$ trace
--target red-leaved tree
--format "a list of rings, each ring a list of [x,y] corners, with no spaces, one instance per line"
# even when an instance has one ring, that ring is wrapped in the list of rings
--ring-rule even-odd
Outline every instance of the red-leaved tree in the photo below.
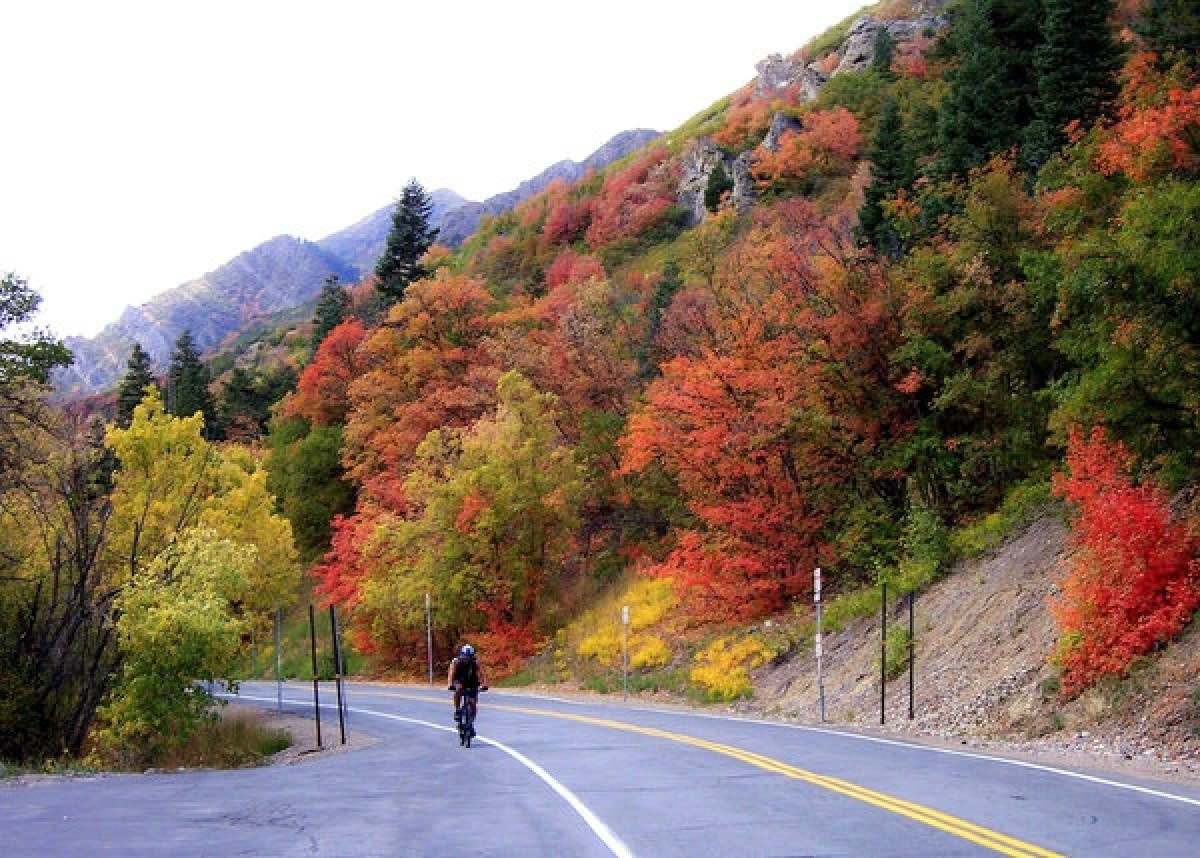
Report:
[[[1076,506],[1074,533],[1077,548],[1059,598],[1051,605],[1061,633],[1055,660],[1063,670],[1062,691],[1071,696],[1106,675],[1123,675],[1135,659],[1178,634],[1200,604],[1200,541],[1182,524],[1173,520],[1164,490],[1153,484],[1134,485],[1130,476],[1130,455],[1120,443],[1108,440],[1102,428],[1096,427],[1088,438],[1077,428],[1070,435],[1067,457],[1068,473],[1056,476],[1055,491]]]

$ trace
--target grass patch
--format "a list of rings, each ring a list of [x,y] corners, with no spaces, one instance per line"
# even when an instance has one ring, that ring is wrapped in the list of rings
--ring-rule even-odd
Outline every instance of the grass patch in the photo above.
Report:
[[[955,530],[950,537],[950,547],[954,557],[960,559],[973,559],[997,548],[1016,531],[1032,522],[1053,503],[1050,480],[1038,477],[1016,484],[1007,494],[999,509],[964,527]]]
[[[259,711],[240,707],[221,707],[214,719],[205,722],[187,743],[154,763],[159,768],[212,768],[225,769],[246,767],[259,764],[272,755],[291,746],[291,735],[286,731],[265,725],[266,716]]]

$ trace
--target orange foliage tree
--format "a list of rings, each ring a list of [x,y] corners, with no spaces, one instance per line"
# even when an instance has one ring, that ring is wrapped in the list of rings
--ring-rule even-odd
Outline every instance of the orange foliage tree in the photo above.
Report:
[[[487,358],[484,342],[488,329],[487,314],[495,302],[479,281],[442,270],[436,277],[416,282],[407,289],[404,300],[391,309],[387,321],[365,341],[360,351],[363,370],[350,387],[351,410],[347,416],[344,457],[348,473],[381,501],[403,499],[398,487],[417,446],[435,427],[468,425],[494,403],[495,381],[498,375]]]
[[[1156,67],[1156,56],[1150,52],[1134,55],[1125,68],[1126,81],[1121,95],[1118,119],[1099,146],[1096,159],[1098,168],[1108,174],[1123,172],[1134,180],[1141,181],[1171,173],[1194,176],[1200,168],[1200,89],[1182,73],[1161,73]]]
[[[297,384],[295,395],[288,400],[287,410],[289,414],[306,418],[316,425],[330,425],[343,423],[350,408],[348,393],[349,385],[362,369],[356,352],[367,334],[360,319],[353,317],[334,327],[322,342],[312,361],[302,372]]]
[[[1055,491],[1076,506],[1074,536],[1077,548],[1059,598],[1051,605],[1061,633],[1055,659],[1063,671],[1062,690],[1070,696],[1107,675],[1123,675],[1135,659],[1178,634],[1200,604],[1200,542],[1183,524],[1173,521],[1165,492],[1153,484],[1134,485],[1131,479],[1131,457],[1120,442],[1110,442],[1099,426],[1086,438],[1078,427],[1071,432],[1067,456],[1068,473],[1056,476]]]
[[[888,410],[904,396],[890,384],[886,339],[898,330],[898,314],[869,296],[877,290],[846,274],[846,262],[830,251],[839,243],[809,203],[792,201],[769,210],[730,255],[728,265],[716,274],[708,299],[691,306],[704,316],[688,353],[663,363],[662,376],[648,387],[644,405],[633,413],[622,445],[625,473],[643,472],[656,462],[674,476],[700,526],[680,533],[674,551],[649,572],[674,578],[696,618],[721,621],[759,616],[778,609],[807,589],[810,571],[823,550],[831,497],[852,479],[858,461],[896,422]],[[886,405],[862,406],[872,385]]]

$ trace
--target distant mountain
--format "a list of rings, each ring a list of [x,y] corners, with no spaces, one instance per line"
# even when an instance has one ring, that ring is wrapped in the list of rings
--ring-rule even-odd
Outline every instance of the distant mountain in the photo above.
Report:
[[[513,208],[524,200],[539,193],[557,178],[569,185],[593,170],[598,170],[641,148],[661,134],[644,128],[620,133],[582,162],[563,160],[549,167],[537,176],[522,183],[514,190],[491,197],[483,203],[469,202],[449,211],[440,228],[439,241],[452,247],[457,247],[474,232],[483,216],[496,215]]]
[[[158,369],[165,368],[176,339],[187,329],[202,351],[211,349],[265,317],[312,302],[331,273],[345,283],[356,282],[372,271],[385,246],[395,204],[389,204],[350,226],[317,242],[284,235],[272,238],[197,279],[160,294],[138,307],[129,307],[94,338],[70,337],[65,342],[75,356],[74,364],[57,372],[53,384],[60,398],[109,390],[120,379],[134,342],[141,343]],[[659,134],[652,130],[622,131],[583,162],[561,161],[514,189],[481,202],[468,201],[451,190],[431,191],[433,224],[441,230],[439,241],[455,247],[472,234],[483,216],[499,214],[542,190],[556,177],[571,182],[638,149]]]

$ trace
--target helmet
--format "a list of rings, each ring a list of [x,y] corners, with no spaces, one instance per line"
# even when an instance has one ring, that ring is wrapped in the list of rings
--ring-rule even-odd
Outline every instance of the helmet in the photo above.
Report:
[[[474,649],[471,645],[467,644],[462,647],[461,651],[461,655],[469,657],[474,655]]]

